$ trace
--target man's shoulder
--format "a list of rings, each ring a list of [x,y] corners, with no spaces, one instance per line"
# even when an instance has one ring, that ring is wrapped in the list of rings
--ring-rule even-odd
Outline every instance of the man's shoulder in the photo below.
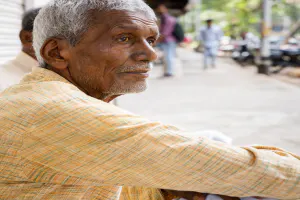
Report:
[[[16,123],[23,124],[29,123],[33,124],[41,120],[52,120],[59,116],[65,116],[73,119],[77,116],[85,115],[87,117],[97,116],[101,119],[109,114],[110,115],[117,115],[130,114],[130,113],[113,105],[94,98],[87,95],[75,87],[74,85],[58,81],[50,81],[48,82],[28,82],[15,85],[7,89],[0,94],[0,117],[9,118],[14,118]]]
[[[171,15],[169,15],[171,19],[177,21],[177,18],[175,16]]]
[[[41,99],[51,99],[63,96],[66,98],[75,92],[81,91],[78,88],[59,75],[49,70],[36,67],[38,68],[34,68],[32,72],[27,74],[20,79],[19,83],[13,85],[9,88],[4,91],[1,95],[9,96],[13,96],[13,98],[20,99],[29,97],[32,99],[32,103]],[[81,92],[83,95],[84,97],[84,92]]]
[[[177,18],[169,14],[166,14],[165,16],[165,20],[168,22],[176,22],[177,20]]]
[[[214,25],[213,28],[214,31],[221,31],[222,30],[220,26]]]
[[[42,106],[46,105],[49,106],[60,107],[60,105],[65,105],[66,102],[74,108],[82,106],[84,107],[90,104],[97,104],[103,102],[87,95],[76,87],[73,84],[59,81],[46,81],[42,82],[36,81],[24,81],[8,88],[0,94],[0,107],[7,103],[7,101],[16,103],[16,106],[25,106],[30,107],[37,106]]]
[[[4,97],[2,96],[9,97],[5,99],[23,100],[21,99],[31,98],[32,102],[33,103],[40,98],[43,99],[51,99],[63,93],[64,93],[67,97],[70,92],[69,86],[62,82],[51,82],[27,81],[19,82],[21,83],[16,83],[9,86],[6,90],[1,93],[0,97]]]
[[[43,111],[44,114],[50,114],[53,112],[69,112],[70,108],[74,108],[78,107],[77,101],[84,98],[82,94],[73,89],[72,85],[61,82],[30,82],[20,83],[12,86],[4,90],[0,95],[0,108],[3,112],[0,116],[4,116],[9,113],[10,110],[15,110],[17,111],[15,115],[10,117],[31,115],[31,113],[39,113]],[[68,103],[68,109],[65,108],[63,107]]]

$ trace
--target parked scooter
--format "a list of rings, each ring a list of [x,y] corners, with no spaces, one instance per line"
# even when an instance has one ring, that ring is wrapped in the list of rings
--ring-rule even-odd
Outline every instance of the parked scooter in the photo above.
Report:
[[[289,39],[288,43],[282,46],[281,48],[282,56],[282,60],[287,64],[291,66],[300,66],[300,42],[294,38],[290,38],[292,39]]]
[[[232,58],[236,61],[242,66],[251,65],[255,63],[255,53],[259,45],[256,38],[253,34],[249,33],[242,33],[241,36],[242,39],[241,40],[236,42],[235,47],[235,48],[232,54]]]
[[[270,59],[271,57],[272,66],[278,68],[274,70],[273,69],[272,73],[278,73],[286,67],[299,67],[300,65],[300,43],[296,39],[292,38],[290,39],[289,39],[287,44],[282,45],[282,43],[280,43],[279,47],[275,48],[271,48],[271,54]]]
[[[235,49],[232,54],[232,58],[236,61],[242,66],[247,66],[245,65],[253,64],[254,60],[254,55],[248,50],[247,45],[243,44],[241,45],[237,45],[235,48]]]

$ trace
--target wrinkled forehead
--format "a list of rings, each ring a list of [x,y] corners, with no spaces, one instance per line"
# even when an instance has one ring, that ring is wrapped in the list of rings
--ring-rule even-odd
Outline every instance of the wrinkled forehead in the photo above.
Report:
[[[119,26],[123,24],[130,24],[143,27],[153,27],[151,28],[157,27],[157,21],[156,17],[146,12],[140,11],[135,12],[131,11],[121,10],[115,10],[111,11],[94,11],[93,14],[93,18],[94,24],[102,24],[108,26],[108,28],[112,28],[118,25]]]

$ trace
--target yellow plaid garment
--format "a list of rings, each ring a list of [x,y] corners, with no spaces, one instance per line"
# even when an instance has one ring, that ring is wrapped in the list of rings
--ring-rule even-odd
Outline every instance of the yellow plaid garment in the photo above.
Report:
[[[172,126],[167,126],[157,122],[153,122],[132,114],[114,106],[88,96],[63,78],[53,72],[43,69],[37,69],[25,78],[22,83],[6,90],[0,96],[0,200],[24,199],[65,200],[87,199],[114,200],[119,199],[122,185],[172,189],[177,190],[194,191],[240,197],[252,196],[271,197],[282,199],[300,199],[300,162],[299,157],[279,149],[260,147],[235,147],[201,138],[194,140],[183,136],[184,132]]]

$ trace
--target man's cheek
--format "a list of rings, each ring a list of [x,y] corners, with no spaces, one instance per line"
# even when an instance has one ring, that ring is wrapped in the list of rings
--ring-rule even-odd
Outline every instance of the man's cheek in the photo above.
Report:
[[[111,74],[107,74],[109,75],[105,76],[103,80],[103,84],[105,88],[105,90],[109,90],[111,87],[112,86],[117,82],[120,82],[120,79],[117,74],[110,73]]]

